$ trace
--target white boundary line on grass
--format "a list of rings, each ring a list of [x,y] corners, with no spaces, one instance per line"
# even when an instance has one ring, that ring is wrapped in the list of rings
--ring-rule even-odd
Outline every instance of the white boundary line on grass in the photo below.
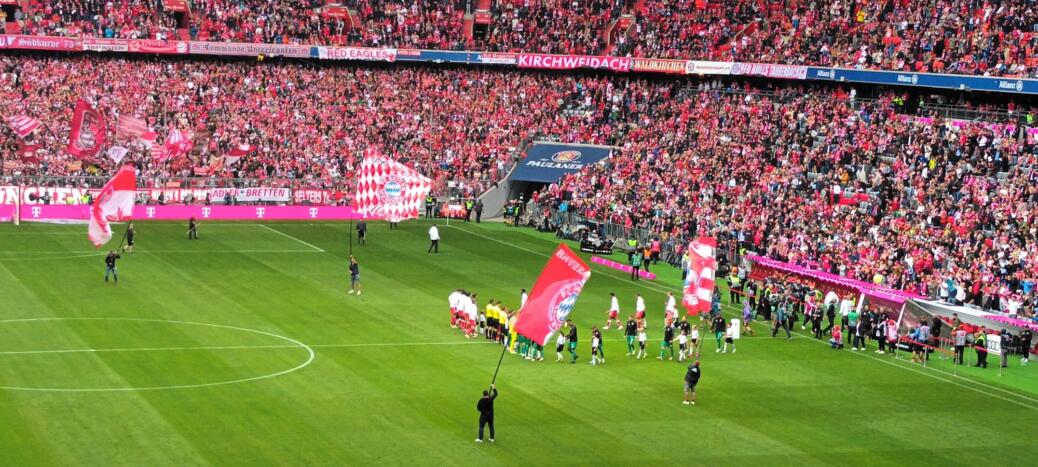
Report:
[[[121,321],[162,323],[188,325],[227,329],[263,335],[286,341],[293,344],[285,348],[300,348],[306,351],[308,355],[305,361],[291,368],[268,374],[242,379],[185,385],[158,386],[148,387],[101,388],[43,388],[4,386],[0,386],[1,390],[9,390],[43,392],[125,392],[200,388],[235,384],[268,379],[288,374],[303,369],[314,361],[316,354],[311,347],[297,340],[269,332],[242,327],[185,321],[135,318],[87,317],[73,318],[32,318],[0,320],[0,324],[21,322],[60,321]],[[80,352],[98,352],[97,349],[85,349]]]
[[[0,357],[12,355],[35,355],[58,354],[87,353],[132,352],[179,351],[193,351],[268,349],[301,348],[297,344],[281,344],[279,345],[253,345],[231,346],[202,346],[178,347],[125,348],[77,349],[32,350],[20,351],[0,351]],[[396,347],[419,346],[445,346],[483,344],[492,344],[496,342],[484,341],[420,342],[372,343],[315,344],[308,344],[308,348],[342,348],[365,347]]]
[[[260,227],[285,237],[295,241],[311,248],[319,252],[324,252],[326,251],[312,244],[280,231],[263,224],[255,224]]]
[[[913,368],[904,366],[865,353],[853,353],[853,354],[865,357],[925,376],[945,382],[967,389],[1034,410],[1038,411],[1038,407],[970,386]],[[550,255],[498,239],[493,238],[452,224],[451,228],[502,244],[543,257],[550,257]],[[1038,402],[1038,400],[1025,395],[994,386],[975,380],[959,377],[965,381],[1003,392],[1025,400]],[[654,285],[631,281],[603,272],[602,275],[623,282],[660,292],[666,292],[670,290]],[[806,337],[799,332],[791,331],[792,333],[802,337]],[[754,323],[763,325],[767,327],[764,323],[754,321]],[[732,309],[731,305],[721,305]],[[819,343],[826,344],[824,340]]]

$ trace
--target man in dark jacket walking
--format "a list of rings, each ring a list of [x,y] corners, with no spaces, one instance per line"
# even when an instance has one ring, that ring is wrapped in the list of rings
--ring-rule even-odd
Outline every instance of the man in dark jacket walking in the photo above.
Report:
[[[480,412],[478,438],[474,441],[482,444],[484,435],[484,427],[489,425],[489,442],[494,443],[494,409],[493,405],[498,393],[495,385],[492,385],[490,390],[484,390],[483,395],[477,404],[477,410]]]

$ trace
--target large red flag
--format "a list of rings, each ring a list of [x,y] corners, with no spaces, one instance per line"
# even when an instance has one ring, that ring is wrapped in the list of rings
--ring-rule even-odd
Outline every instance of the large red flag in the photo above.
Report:
[[[701,237],[691,243],[688,250],[689,262],[684,288],[684,293],[682,302],[688,311],[689,316],[710,311],[715,278],[716,265],[715,252],[717,244],[715,238]]]
[[[88,236],[95,247],[100,247],[109,241],[112,236],[112,232],[109,221],[122,221],[131,219],[135,200],[136,180],[135,170],[132,166],[128,165],[121,168],[117,174],[105,185],[97,196],[91,208],[88,231]]]
[[[78,100],[74,112],[67,151],[81,159],[95,156],[99,152],[105,141],[105,124],[103,114],[83,100]]]
[[[515,326],[516,332],[542,345],[548,340],[551,335],[560,329],[570,313],[584,285],[591,275],[590,267],[565,244],[560,244],[552,255],[532,289],[529,298],[521,310]]]

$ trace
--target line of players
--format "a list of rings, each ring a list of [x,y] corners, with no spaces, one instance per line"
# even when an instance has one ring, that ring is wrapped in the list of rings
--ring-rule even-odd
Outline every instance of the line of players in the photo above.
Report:
[[[478,295],[458,288],[449,297],[451,327],[461,329],[467,338],[474,338],[482,335],[487,339],[507,346],[510,352],[530,361],[544,361],[544,347],[531,339],[515,331],[515,322],[528,297],[524,288],[520,293],[520,310],[512,311],[500,301],[491,299],[482,311],[477,304]],[[657,359],[682,361],[693,358],[702,345],[700,329],[712,333],[716,343],[716,353],[727,353],[729,345],[736,352],[735,340],[741,331],[733,324],[727,323],[721,314],[719,299],[715,300],[709,314],[700,315],[700,323],[696,325],[688,321],[687,316],[678,317],[676,298],[668,291],[665,307],[663,334]],[[611,327],[623,332],[627,347],[626,356],[642,359],[647,357],[648,329],[645,300],[640,294],[636,294],[635,311],[624,324],[619,320],[620,306],[615,293],[611,293],[607,319],[601,330],[597,325],[591,327],[591,365],[605,364],[603,330],[608,331]],[[556,362],[565,362],[569,353],[568,363],[575,363],[579,358],[577,351],[579,339],[577,325],[568,319],[556,337]],[[743,333],[752,333],[748,326],[741,329]]]

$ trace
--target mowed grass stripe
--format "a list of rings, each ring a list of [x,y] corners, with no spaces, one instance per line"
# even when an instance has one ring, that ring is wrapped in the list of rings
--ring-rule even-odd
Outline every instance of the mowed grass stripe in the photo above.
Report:
[[[365,291],[362,297],[345,295],[348,224],[269,224],[281,231],[328,251],[324,254],[129,255],[122,264],[127,287],[100,287],[101,262],[62,261],[55,271],[18,267],[18,275],[80,274],[102,297],[75,296],[79,309],[61,309],[61,313],[84,313],[104,308],[119,316],[171,315],[177,319],[243,326],[281,333],[308,343],[359,345],[316,349],[319,358],[304,371],[255,384],[143,395],[170,426],[195,447],[187,457],[140,455],[145,446],[134,441],[118,447],[108,440],[125,436],[125,427],[99,418],[89,426],[63,422],[62,411],[79,410],[85,398],[55,398],[30,410],[55,422],[47,429],[76,431],[83,442],[72,447],[81,463],[126,464],[131,457],[155,460],[151,465],[219,464],[223,465],[288,464],[337,465],[362,463],[480,465],[704,463],[769,465],[794,462],[807,465],[912,463],[940,465],[987,462],[991,448],[1018,455],[1036,455],[1024,429],[991,437],[947,429],[961,414],[1011,418],[1021,409],[969,391],[948,391],[945,384],[822,348],[807,340],[744,339],[736,355],[705,352],[701,404],[689,410],[679,404],[683,365],[672,362],[632,361],[623,357],[623,344],[609,334],[606,366],[597,369],[586,364],[589,325],[602,325],[610,291],[616,291],[626,314],[639,290],[650,307],[650,356],[658,352],[663,302],[677,275],[660,266],[661,281],[648,288],[626,282],[621,273],[596,269],[572,316],[581,327],[581,364],[530,363],[506,355],[499,384],[498,444],[475,446],[475,394],[488,383],[500,349],[492,345],[367,346],[405,342],[468,342],[446,326],[446,294],[459,285],[516,306],[520,287],[530,288],[555,241],[492,225],[458,227],[525,246],[526,252],[477,236],[455,233],[452,221],[439,255],[426,255],[428,223],[404,223],[399,231],[389,231],[383,223],[370,224],[371,244],[353,249],[361,260]],[[249,224],[206,230],[198,244],[187,244],[180,225],[140,223],[141,247],[168,250],[221,246],[236,250],[302,247]],[[250,349],[237,356],[227,350],[225,363],[263,355]],[[23,447],[0,435],[0,447],[19,452]],[[6,317],[12,308],[0,301],[0,315]],[[162,434],[138,425],[142,436]],[[120,398],[103,397],[107,404],[120,404]],[[0,274],[0,288],[13,280]]]

